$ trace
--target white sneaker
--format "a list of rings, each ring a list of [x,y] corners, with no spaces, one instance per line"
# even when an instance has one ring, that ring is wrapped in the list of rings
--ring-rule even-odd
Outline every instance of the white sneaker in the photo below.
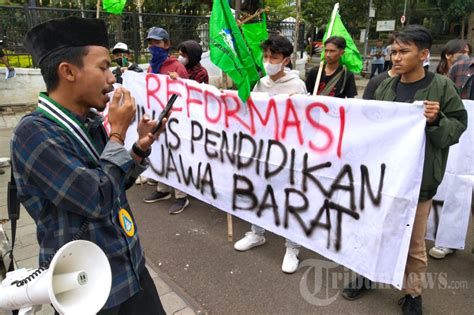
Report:
[[[450,254],[454,253],[455,250],[449,248],[438,246],[433,246],[429,251],[429,255],[434,258],[438,259],[442,259],[446,257],[449,253]]]
[[[0,157],[0,167],[8,167],[10,164],[10,158],[6,157]]]
[[[297,270],[299,263],[298,255],[299,253],[299,248],[295,248],[287,247],[286,250],[282,265],[282,271],[286,273],[293,273]]]
[[[140,177],[139,175],[135,182],[135,184],[140,185],[145,184],[148,180],[148,178],[144,176],[140,175]]]
[[[266,241],[265,237],[262,235],[255,234],[254,232],[250,231],[245,234],[245,236],[234,244],[234,249],[238,250],[239,251],[245,251],[257,246],[263,245]]]

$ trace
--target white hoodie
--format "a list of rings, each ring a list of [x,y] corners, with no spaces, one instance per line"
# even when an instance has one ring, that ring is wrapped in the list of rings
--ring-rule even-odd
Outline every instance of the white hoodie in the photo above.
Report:
[[[254,87],[252,92],[265,92],[271,94],[290,94],[294,93],[299,94],[306,94],[307,92],[305,84],[299,77],[299,72],[285,68],[285,75],[274,82],[268,75],[260,79]]]

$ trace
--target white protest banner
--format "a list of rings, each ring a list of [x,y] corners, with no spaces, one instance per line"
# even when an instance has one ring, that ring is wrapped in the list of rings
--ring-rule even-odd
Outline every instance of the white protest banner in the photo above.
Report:
[[[165,132],[153,146],[150,168],[145,174],[190,194],[218,208],[294,241],[375,281],[391,284],[401,289],[420,184],[424,154],[424,136],[425,120],[422,107],[409,104],[295,95],[282,95],[272,96],[265,93],[253,93],[246,104],[241,103],[235,91],[220,91],[215,87],[188,80],[172,80],[167,76],[134,73],[130,71],[123,76],[125,87],[129,88],[137,103],[137,120],[146,113],[156,118],[172,94],[179,94]],[[127,133],[127,146],[131,145],[137,138],[134,124]]]
[[[468,125],[467,129],[460,138],[459,143],[450,147],[446,171],[442,182],[438,189],[437,193],[433,199],[433,204],[428,222],[427,233],[426,239],[435,240],[435,245],[455,249],[464,249],[470,215],[471,204],[472,200],[472,193],[474,186],[474,101],[464,100],[463,102],[468,113]]]

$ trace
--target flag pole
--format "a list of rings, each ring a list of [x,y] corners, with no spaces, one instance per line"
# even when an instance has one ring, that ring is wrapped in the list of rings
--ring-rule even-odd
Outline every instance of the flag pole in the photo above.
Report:
[[[331,16],[330,24],[328,30],[327,35],[328,39],[331,35],[332,30],[334,23],[337,12],[338,14],[339,8],[339,3],[335,3]],[[324,65],[324,61],[322,60],[321,59],[316,80],[313,92],[313,95],[317,95],[318,91],[318,89],[321,78]]]
[[[227,212],[227,238],[228,242],[233,242],[233,218],[231,214]],[[237,0],[236,2],[236,6],[235,15],[234,17],[236,21],[239,21],[240,9],[241,4],[241,0]],[[222,80],[224,85],[224,89],[227,89],[227,74],[222,71]]]

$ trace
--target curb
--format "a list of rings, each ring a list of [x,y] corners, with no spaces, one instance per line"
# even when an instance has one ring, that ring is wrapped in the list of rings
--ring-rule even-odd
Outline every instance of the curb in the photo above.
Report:
[[[171,290],[185,302],[189,308],[190,308],[197,314],[209,314],[208,310],[203,309],[201,305],[190,296],[167,275],[160,271],[158,267],[154,264],[145,256],[146,265],[153,270],[164,283],[169,286]]]

